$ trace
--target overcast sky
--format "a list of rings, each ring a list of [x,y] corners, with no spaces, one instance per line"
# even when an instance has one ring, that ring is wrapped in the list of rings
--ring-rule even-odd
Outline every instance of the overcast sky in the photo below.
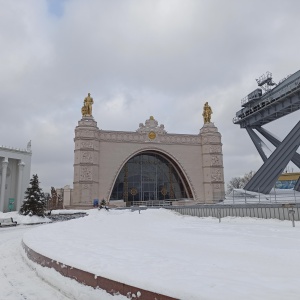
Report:
[[[31,174],[38,174],[44,191],[49,191],[51,186],[58,188],[68,184],[73,186],[74,129],[80,119],[83,100],[89,91],[94,99],[93,115],[100,129],[135,131],[151,114],[170,133],[198,134],[203,125],[202,112],[204,103],[208,101],[213,110],[212,120],[222,135],[225,181],[261,167],[262,161],[245,130],[232,123],[232,119],[240,108],[240,100],[257,87],[255,79],[267,71],[271,71],[275,82],[299,70],[300,62],[299,18],[300,4],[298,0],[273,1],[253,0],[246,1],[234,0],[75,0],[0,0],[0,82],[1,118],[0,145],[25,148],[28,141],[32,141],[32,159]],[[270,124],[266,128],[283,138],[299,119],[299,111],[289,116]]]

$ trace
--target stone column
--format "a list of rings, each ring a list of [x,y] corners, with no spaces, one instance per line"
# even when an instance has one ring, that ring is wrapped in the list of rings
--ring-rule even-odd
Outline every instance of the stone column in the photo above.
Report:
[[[24,162],[20,161],[20,163],[18,165],[19,169],[18,170],[18,179],[17,194],[16,205],[16,209],[18,212],[22,204],[22,199],[25,197],[22,197],[22,191],[23,175],[23,171],[25,164]]]
[[[78,123],[78,125],[75,130],[75,135],[74,168],[73,197],[71,200],[71,206],[74,207],[79,206],[92,207],[93,203],[93,199],[99,198],[99,130],[97,126],[97,122],[91,117],[83,117]]]
[[[7,158],[3,158],[5,159],[2,162],[2,175],[1,186],[0,203],[0,211],[4,212],[5,196],[5,192],[6,180],[7,170],[8,162]]]
[[[63,206],[64,208],[71,205],[71,190],[69,185],[66,185],[63,189]]]
[[[225,194],[224,187],[223,160],[222,149],[221,136],[217,129],[213,123],[206,123],[200,131],[200,135],[202,139],[202,163],[203,167],[204,183],[205,203],[215,203],[220,201],[224,199]]]

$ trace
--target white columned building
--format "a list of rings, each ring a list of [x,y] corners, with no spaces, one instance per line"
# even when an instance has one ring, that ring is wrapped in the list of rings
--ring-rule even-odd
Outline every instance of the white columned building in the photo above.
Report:
[[[26,149],[19,149],[8,147],[0,146],[0,211],[5,212],[13,210],[19,210],[22,204],[24,198],[24,194],[29,184],[30,178],[31,158],[32,154],[31,147],[31,142],[29,142]]]

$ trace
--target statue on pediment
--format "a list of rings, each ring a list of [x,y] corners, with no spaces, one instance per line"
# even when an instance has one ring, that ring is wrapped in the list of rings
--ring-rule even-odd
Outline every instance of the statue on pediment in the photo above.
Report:
[[[92,116],[92,106],[94,102],[92,96],[91,98],[90,93],[88,93],[88,95],[84,100],[84,104],[81,110],[82,114],[83,117],[88,116]]]
[[[212,122],[211,121],[211,117],[212,113],[213,113],[211,108],[208,104],[208,103],[207,101],[204,105],[203,112],[202,117],[203,115],[204,123],[204,124]]]

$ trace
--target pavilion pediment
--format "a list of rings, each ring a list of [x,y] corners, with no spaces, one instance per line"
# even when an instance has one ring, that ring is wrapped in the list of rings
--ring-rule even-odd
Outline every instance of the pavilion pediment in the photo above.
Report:
[[[141,133],[145,133],[154,132],[160,134],[166,134],[167,132],[164,128],[164,124],[158,125],[157,119],[156,121],[153,116],[149,116],[151,117],[145,121],[145,124],[141,123],[140,122],[139,127],[136,131],[136,132]]]

